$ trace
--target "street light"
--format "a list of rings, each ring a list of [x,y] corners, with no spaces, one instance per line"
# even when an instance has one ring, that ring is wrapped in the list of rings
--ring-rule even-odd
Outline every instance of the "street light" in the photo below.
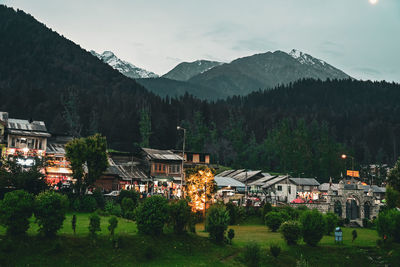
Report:
[[[181,196],[183,199],[183,187],[184,171],[184,160],[185,146],[186,130],[186,129],[180,126],[177,126],[177,130],[183,130],[184,135],[183,136],[183,144],[182,153],[182,157],[181,176]]]
[[[346,159],[348,157],[352,159],[352,169],[354,172],[354,157],[349,155],[343,154],[341,156],[342,159]]]

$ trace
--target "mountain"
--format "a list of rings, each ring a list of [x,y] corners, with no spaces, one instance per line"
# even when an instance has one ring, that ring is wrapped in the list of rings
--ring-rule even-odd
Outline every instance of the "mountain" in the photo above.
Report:
[[[311,78],[323,80],[330,79],[346,79],[351,77],[347,74],[323,61],[296,50],[293,50],[289,53],[279,51],[263,53],[237,59],[228,64],[224,64],[213,68],[189,79],[188,82],[199,85],[212,88],[217,91],[226,96],[239,95],[244,95],[260,89],[271,89],[278,85],[291,83],[300,79]]]
[[[183,62],[179,64],[170,71],[162,76],[162,77],[174,80],[182,81],[186,81],[195,76],[211,69],[224,63],[220,62],[204,60],[196,60],[198,61],[190,62]]]
[[[154,78],[158,77],[158,75],[154,73],[138,67],[126,61],[124,61],[118,58],[113,52],[109,51],[105,51],[101,54],[96,53],[95,51],[91,50],[90,52],[101,60],[120,72],[124,75],[130,78],[136,79],[137,78]]]

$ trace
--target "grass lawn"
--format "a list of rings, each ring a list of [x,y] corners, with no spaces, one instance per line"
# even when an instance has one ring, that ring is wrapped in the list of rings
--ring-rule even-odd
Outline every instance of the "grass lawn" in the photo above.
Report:
[[[293,266],[302,257],[307,260],[310,266],[330,266],[357,265],[362,266],[381,265],[387,263],[394,265],[400,260],[400,247],[394,250],[381,250],[376,248],[377,231],[366,229],[357,229],[358,237],[354,243],[351,242],[351,229],[344,228],[344,241],[342,245],[334,245],[333,236],[325,236],[317,247],[310,247],[302,243],[298,246],[290,247],[285,244],[279,233],[270,232],[266,226],[262,225],[254,218],[240,225],[229,226],[235,230],[235,237],[232,245],[219,246],[211,243],[207,240],[208,233],[204,232],[204,224],[196,225],[197,235],[189,234],[178,236],[166,234],[156,238],[148,237],[137,234],[137,228],[134,222],[119,218],[116,233],[119,237],[119,249],[113,249],[107,228],[109,217],[101,217],[101,226],[102,230],[99,234],[98,241],[94,244],[88,237],[89,214],[79,213],[77,217],[77,235],[73,234],[71,227],[72,214],[68,214],[63,227],[59,232],[58,237],[53,240],[47,240],[36,235],[38,227],[33,218],[27,236],[23,241],[15,242],[7,239],[4,228],[0,227],[0,266],[124,266],[245,266],[243,252],[247,243],[256,242],[262,246],[262,266]],[[267,251],[271,243],[279,244],[282,248],[281,254],[276,260]]]

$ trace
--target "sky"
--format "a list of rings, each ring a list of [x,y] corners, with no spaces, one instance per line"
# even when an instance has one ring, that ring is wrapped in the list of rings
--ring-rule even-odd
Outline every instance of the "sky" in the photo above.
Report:
[[[130,62],[137,66],[162,75],[181,62],[189,62],[201,59],[229,62],[237,58],[270,51],[281,50],[287,52],[294,48],[321,59],[338,68],[357,79],[383,80],[400,82],[400,0],[380,0],[375,4],[371,4],[374,0],[182,0],[21,0],[0,0],[2,3],[29,13],[52,29],[78,44],[84,49],[99,52],[110,50],[120,58]]]

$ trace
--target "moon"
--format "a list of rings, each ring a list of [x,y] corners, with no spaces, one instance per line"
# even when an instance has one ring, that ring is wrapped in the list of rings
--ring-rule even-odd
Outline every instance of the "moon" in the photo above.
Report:
[[[370,4],[374,5],[378,3],[379,0],[369,0]]]

